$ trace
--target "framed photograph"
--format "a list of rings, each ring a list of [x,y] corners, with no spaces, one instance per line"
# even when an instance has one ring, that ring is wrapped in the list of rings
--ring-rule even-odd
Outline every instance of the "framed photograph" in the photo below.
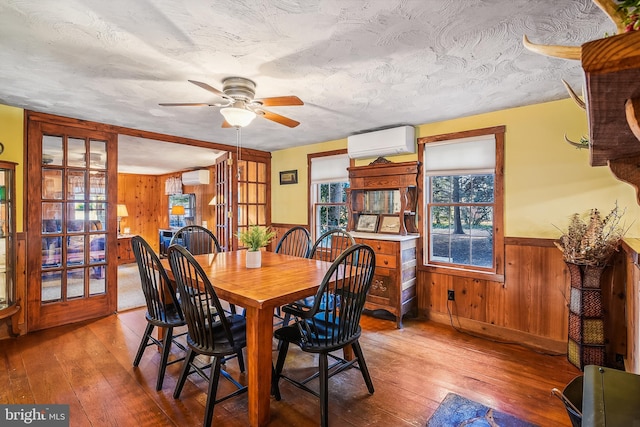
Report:
[[[358,219],[358,222],[356,227],[356,231],[363,232],[376,232],[378,220],[378,215],[372,214],[361,214]]]
[[[287,171],[281,171],[279,172],[280,180],[280,185],[293,184],[297,184],[298,182],[298,171],[296,170],[291,170]]]
[[[400,231],[400,216],[396,215],[382,215],[380,226],[378,232],[381,233],[385,233],[398,234]]]

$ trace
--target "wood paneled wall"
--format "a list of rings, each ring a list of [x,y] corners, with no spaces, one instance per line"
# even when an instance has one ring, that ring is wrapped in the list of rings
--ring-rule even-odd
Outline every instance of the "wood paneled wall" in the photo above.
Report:
[[[157,176],[129,174],[118,174],[118,203],[126,203],[129,216],[121,220],[121,228],[127,227],[131,228],[131,234],[136,234],[141,236],[150,243],[155,250],[159,250],[158,229],[168,228],[169,221],[168,214],[168,197],[165,193],[165,180],[170,177],[181,177],[181,172]],[[211,178],[209,185],[199,185],[183,186],[183,193],[194,193],[196,197],[196,216],[194,220],[196,224],[202,224],[202,220],[207,221],[207,228],[215,230],[215,217],[213,209],[208,203],[214,195],[215,187]]]
[[[163,207],[164,185],[164,181],[159,176],[128,174],[118,174],[118,203],[126,205],[129,216],[121,219],[121,230],[128,226],[133,234],[140,235],[156,249],[159,250],[158,229],[163,227],[162,216],[163,212],[166,219],[167,205],[166,199]]]
[[[625,361],[625,366],[626,370],[640,375],[640,268],[639,263],[640,239],[625,239],[623,246],[625,250],[625,263],[627,277],[625,282],[626,286],[625,291],[626,298],[625,303],[627,350]]]
[[[568,307],[570,296],[570,276],[560,252],[549,239],[531,239],[507,238],[505,244],[505,282],[501,283],[456,276],[449,274],[418,271],[418,304],[420,314],[435,321],[452,324],[457,327],[500,340],[521,343],[528,346],[555,353],[566,353],[568,321]],[[615,360],[616,353],[627,355],[627,338],[625,312],[625,288],[632,281],[627,276],[628,263],[622,252],[612,260],[612,266],[606,269],[603,278],[603,298],[609,320],[607,326],[610,343],[609,355]],[[447,290],[455,290],[455,302],[447,301]]]

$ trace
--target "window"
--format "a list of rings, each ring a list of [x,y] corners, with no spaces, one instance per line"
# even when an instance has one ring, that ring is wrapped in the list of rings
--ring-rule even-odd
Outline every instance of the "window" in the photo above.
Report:
[[[349,186],[348,172],[349,160],[347,154],[338,154],[311,158],[310,165],[310,195],[312,215],[312,233],[314,239],[326,231],[336,228],[346,230],[348,218],[346,202],[346,190]]]
[[[169,211],[169,224],[170,228],[178,228],[193,224],[195,217],[195,209],[196,205],[194,192],[187,194],[175,194],[169,195],[168,207]],[[174,210],[173,206],[181,206],[185,209]]]
[[[424,255],[424,265],[436,268],[440,267],[503,275],[502,197],[503,175],[503,127],[475,131],[421,138],[418,143],[424,144],[423,149],[425,213],[423,224],[425,236]]]

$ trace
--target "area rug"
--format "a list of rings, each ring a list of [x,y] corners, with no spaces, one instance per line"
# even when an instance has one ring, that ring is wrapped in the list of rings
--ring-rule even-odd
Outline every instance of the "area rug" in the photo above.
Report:
[[[534,427],[538,426],[521,420],[511,415],[506,414],[465,398],[454,393],[449,393],[441,403],[435,412],[427,422],[427,427]]]
[[[118,266],[118,298],[117,311],[122,311],[145,306],[145,298],[141,288],[140,277],[137,264],[135,263],[131,263]]]

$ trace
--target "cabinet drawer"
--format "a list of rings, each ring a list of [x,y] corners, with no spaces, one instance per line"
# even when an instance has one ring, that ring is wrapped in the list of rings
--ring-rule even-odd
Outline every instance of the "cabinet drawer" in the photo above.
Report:
[[[362,243],[368,245],[372,247],[376,253],[376,255],[381,254],[385,254],[394,255],[397,251],[398,244],[395,242],[370,239],[356,239],[357,243]]]
[[[397,264],[397,259],[395,255],[389,255],[381,253],[376,253],[376,267],[395,268],[396,268]]]
[[[388,299],[394,294],[396,287],[396,271],[383,268],[376,268],[372,284],[368,294],[371,296],[380,297]]]

